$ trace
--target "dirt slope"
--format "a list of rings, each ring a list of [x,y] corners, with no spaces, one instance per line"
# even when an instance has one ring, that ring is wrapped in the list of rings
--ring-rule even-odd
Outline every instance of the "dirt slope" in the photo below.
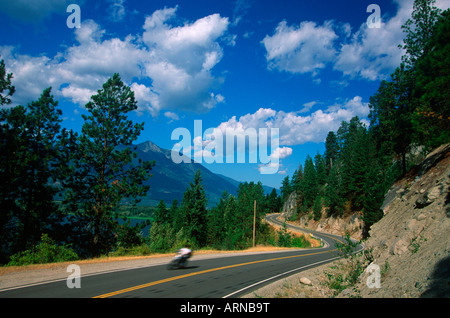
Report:
[[[384,217],[370,228],[370,237],[366,243],[367,250],[371,252],[374,258],[373,263],[378,265],[382,270],[381,284],[380,288],[367,288],[367,276],[361,277],[358,287],[361,297],[450,297],[450,204],[449,199],[450,171],[450,145],[444,145],[429,154],[425,160],[417,167],[409,172],[407,176],[393,185],[387,195],[383,205]]]
[[[392,186],[386,195],[382,208],[385,216],[370,228],[370,238],[365,242],[367,255],[339,261],[302,272],[267,286],[244,297],[286,297],[290,298],[307,297],[360,297],[364,298],[443,297],[450,298],[450,196],[449,192],[450,180],[450,143],[438,148],[428,155],[425,160]],[[355,270],[355,264],[360,264],[366,269],[357,279],[355,283],[342,290],[331,287],[339,277],[343,278],[339,285],[345,285],[352,270]],[[339,232],[345,228],[343,221],[330,220],[325,222],[322,220],[318,222],[323,231]],[[366,270],[369,265],[377,265],[379,271],[370,273]],[[380,277],[380,285],[373,284],[373,277]],[[346,224],[356,229],[360,224]],[[303,282],[309,280],[309,285]]]

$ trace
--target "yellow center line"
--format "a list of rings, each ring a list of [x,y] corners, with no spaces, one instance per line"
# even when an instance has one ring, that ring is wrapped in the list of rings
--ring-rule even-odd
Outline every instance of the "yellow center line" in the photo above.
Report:
[[[255,261],[237,264],[220,267],[187,274],[168,278],[128,288],[93,297],[94,298],[106,298],[125,293],[149,287],[168,282],[173,281],[184,278],[221,270],[243,266],[248,265],[260,263],[280,260],[320,254],[328,252],[332,252],[338,249],[334,249],[330,250],[313,253],[275,258],[264,260]],[[323,235],[328,237],[343,244],[345,243],[338,239],[322,233],[319,235]]]
[[[260,263],[280,260],[299,257],[315,255],[330,252],[336,251],[336,249],[330,250],[313,253],[275,258],[264,260],[255,261],[237,264],[220,267],[187,274],[168,278],[136,286],[116,291],[108,293],[93,297],[94,298],[105,298],[137,290],[168,282],[188,277],[190,277],[207,273],[221,270],[243,266],[248,265]]]

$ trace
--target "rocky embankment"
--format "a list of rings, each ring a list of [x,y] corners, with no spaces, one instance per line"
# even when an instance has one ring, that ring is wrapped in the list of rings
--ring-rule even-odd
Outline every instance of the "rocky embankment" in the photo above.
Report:
[[[322,217],[317,221],[313,219],[312,213],[306,215],[302,215],[298,221],[290,222],[304,228],[322,232],[344,236],[348,232],[352,238],[357,240],[361,240],[363,236],[363,228],[364,224],[362,220],[361,213],[355,213],[341,217],[328,217],[326,214],[325,208],[323,208]],[[286,201],[283,206],[283,209],[281,215],[281,219],[289,220],[294,213],[297,207],[296,203],[297,195],[294,191]]]
[[[384,217],[370,228],[370,238],[365,242],[366,250],[373,256],[373,263],[381,267],[382,273],[380,288],[367,288],[367,274],[362,276],[357,287],[361,297],[450,297],[450,197],[449,193],[450,179],[450,144],[438,148],[428,155],[420,165],[410,171],[404,178],[393,185],[387,194],[383,206]]]
[[[370,228],[370,236],[365,242],[365,254],[351,259],[342,260],[297,274],[259,290],[247,297],[336,297],[389,298],[412,297],[450,297],[450,144],[446,144],[436,149],[402,179],[394,183],[386,195],[382,206],[384,217]],[[314,223],[309,220],[303,220],[309,227],[338,234],[346,229],[351,230],[358,236],[359,218],[350,216],[350,220],[321,220]],[[358,266],[365,271],[350,285],[345,285]],[[368,272],[369,265],[375,265],[378,271]],[[374,277],[380,278],[379,284],[374,284]],[[308,284],[304,283],[304,278],[308,278]]]

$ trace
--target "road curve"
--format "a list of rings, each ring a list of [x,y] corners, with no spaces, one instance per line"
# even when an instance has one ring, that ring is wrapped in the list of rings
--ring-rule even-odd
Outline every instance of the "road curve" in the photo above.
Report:
[[[236,256],[228,256],[205,259],[194,256],[185,269],[167,271],[166,265],[153,265],[146,267],[83,277],[83,272],[80,278],[80,288],[68,288],[68,280],[64,280],[9,290],[0,291],[0,298],[12,298],[16,297],[27,298],[116,298],[120,297],[145,298],[232,298],[240,296],[273,281],[300,271],[332,261],[340,257],[335,244],[344,242],[343,237],[302,229],[303,232],[309,233],[325,242],[322,248],[300,249],[263,253],[252,253]],[[280,225],[280,221],[276,219],[276,215],[267,215],[267,221]],[[287,225],[297,230],[294,226]]]

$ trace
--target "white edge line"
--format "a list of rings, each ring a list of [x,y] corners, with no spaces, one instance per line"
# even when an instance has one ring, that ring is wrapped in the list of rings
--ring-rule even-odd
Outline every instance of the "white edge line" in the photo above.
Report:
[[[89,273],[80,275],[81,278],[86,277],[92,276],[112,273],[129,270],[133,270],[145,268],[155,266],[162,265],[165,263],[157,263],[159,264],[144,265],[126,268],[121,268],[104,271],[96,272]],[[44,281],[17,286],[9,287],[1,289],[0,288],[0,293],[3,292],[18,289],[31,287],[40,285],[53,283],[63,281],[67,281],[70,273],[68,271],[68,276],[63,278],[59,278],[51,280]],[[72,263],[77,265],[76,262]]]
[[[271,280],[275,279],[278,277],[286,275],[292,272],[299,271],[306,268],[326,262],[334,261],[335,260],[341,258],[341,256],[340,256],[332,258],[311,264],[310,264],[291,270],[274,276],[264,280],[258,282],[243,288],[239,290],[222,297],[223,298],[227,298],[241,292],[245,290],[264,283]],[[353,254],[361,252],[365,248],[364,244],[360,244],[362,245],[362,249],[358,250],[350,254]]]
[[[81,274],[80,278],[98,275],[107,274],[124,271],[140,269],[149,267],[165,265],[167,262],[156,262],[156,263],[131,267],[120,268],[103,271],[89,273],[85,274]],[[69,274],[68,272],[67,277],[63,277],[50,280],[48,280],[32,283],[25,284],[17,286],[13,286],[4,288],[0,288],[0,293],[17,289],[26,288],[41,285],[64,281],[68,280],[70,272]],[[231,253],[230,254],[206,255],[202,255],[195,259],[192,259],[192,261],[200,261],[204,259],[219,258],[231,257],[236,256],[240,256],[242,255]],[[249,252],[250,255],[267,254],[279,253],[286,252],[286,250],[280,250],[282,251],[259,252]],[[297,249],[300,250],[313,250],[318,248],[310,248],[308,249]],[[242,253],[243,257],[248,253]],[[292,252],[297,251],[293,249]],[[76,260],[75,262],[72,264],[76,264]]]
[[[251,285],[223,297],[221,298],[226,298],[240,292],[244,290],[284,275],[294,271],[297,271],[302,269],[308,267],[325,262],[334,260],[341,257],[338,257],[326,260],[312,264],[307,265],[299,268],[288,271]],[[57,279],[44,281],[28,284],[17,286],[9,287],[2,289],[0,289],[0,293],[12,290],[30,287],[46,284],[63,281],[67,281],[68,278],[61,278]],[[86,274],[85,274],[80,277],[85,277],[98,275],[111,273],[129,270],[133,270],[138,269],[155,266],[161,265],[164,263],[157,263],[155,264],[138,266],[129,268],[122,268],[111,270]],[[322,240],[327,244],[321,248],[325,248],[329,246],[327,240]],[[263,254],[266,252],[255,252],[255,254]],[[363,248],[359,251],[353,252],[355,253],[359,252],[365,248],[363,243]],[[309,248],[312,249],[317,249],[315,248]],[[283,252],[282,250],[278,252]],[[275,253],[279,251],[275,251]]]
[[[325,260],[311,264],[306,265],[302,267],[301,267],[285,272],[269,278],[253,284],[249,286],[243,288],[239,290],[222,297],[223,298],[227,298],[233,295],[241,292],[245,290],[264,283],[266,282],[274,279],[281,276],[286,275],[292,272],[301,270],[305,268],[310,267],[321,263],[328,262],[339,258],[341,257],[336,257],[334,258]]]

